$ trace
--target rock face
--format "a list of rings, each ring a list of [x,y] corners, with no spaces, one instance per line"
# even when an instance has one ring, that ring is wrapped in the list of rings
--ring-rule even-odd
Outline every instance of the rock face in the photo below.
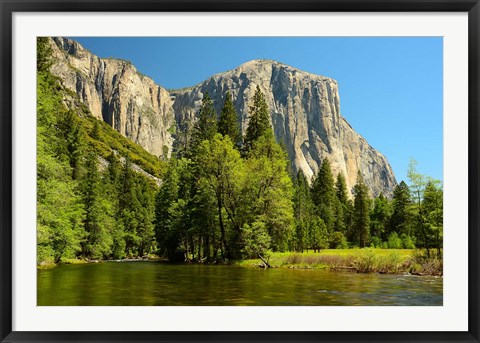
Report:
[[[392,170],[386,158],[368,144],[366,140],[357,133],[340,114],[340,102],[337,82],[333,79],[301,71],[290,66],[269,60],[255,60],[246,63],[233,70],[216,75],[193,87],[171,93],[175,98],[173,106],[177,122],[182,122],[195,116],[200,106],[203,96],[207,92],[213,100],[218,113],[223,105],[226,90],[231,92],[239,118],[242,134],[248,127],[249,107],[253,102],[253,97],[257,84],[265,95],[271,110],[271,122],[277,140],[284,142],[295,170],[301,169],[309,179],[316,174],[323,159],[328,156],[334,175],[341,172],[346,176],[347,186],[351,191],[356,182],[357,170],[361,171],[373,195],[377,195],[381,192],[390,197],[396,181]]]
[[[51,72],[62,79],[65,87],[78,94],[83,103],[87,105],[93,115],[109,124],[119,132],[144,148],[151,153],[157,156],[170,155],[173,139],[168,130],[175,125],[172,103],[168,91],[154,83],[152,79],[140,74],[130,62],[116,59],[103,59],[94,55],[73,40],[55,37],[52,41],[52,46],[55,62],[51,68]]]
[[[318,171],[321,162],[326,156],[330,160],[334,176],[340,172],[345,175],[348,189],[352,189],[356,181],[357,170],[361,171],[373,195],[383,192],[387,197],[391,195],[396,182],[392,169],[384,156],[369,145],[366,140],[353,130],[340,113],[340,102],[337,82],[333,79],[308,73],[271,60],[256,60],[248,62],[230,71],[216,75],[193,87],[169,92],[154,83],[152,79],[139,74],[129,62],[119,60],[98,58],[73,41],[65,38],[54,38],[52,43],[57,61],[52,67],[52,73],[62,78],[66,87],[77,93],[94,115],[110,124],[118,131],[155,155],[160,156],[167,146],[169,157],[173,144],[172,133],[184,127],[184,123],[193,121],[201,104],[204,95],[207,91],[213,100],[218,113],[223,105],[225,93],[230,90],[238,115],[243,134],[248,126],[249,110],[257,84],[265,95],[271,110],[271,122],[277,140],[284,142],[295,171],[302,170],[309,179]]]

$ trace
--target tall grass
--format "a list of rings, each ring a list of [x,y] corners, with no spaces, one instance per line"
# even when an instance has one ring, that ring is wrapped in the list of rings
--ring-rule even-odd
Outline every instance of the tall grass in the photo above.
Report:
[[[368,273],[372,272],[393,274],[402,273],[411,273],[419,275],[442,275],[443,265],[441,259],[427,259],[424,255],[421,250],[401,249],[388,249],[368,248],[366,249],[327,249],[323,250],[319,253],[308,252],[300,253],[296,252],[272,253],[270,260],[270,264],[275,267],[282,268],[321,268],[334,271],[339,270],[349,270],[364,273]],[[240,265],[253,266],[261,264],[261,260],[247,260],[239,263]]]

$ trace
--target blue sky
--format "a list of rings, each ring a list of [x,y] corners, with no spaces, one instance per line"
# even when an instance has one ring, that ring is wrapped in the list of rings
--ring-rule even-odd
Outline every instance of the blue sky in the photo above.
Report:
[[[358,132],[375,148],[386,156],[392,167],[398,181],[407,180],[406,174],[410,157],[418,161],[417,171],[443,181],[443,41],[441,37],[229,37],[141,37],[118,38],[106,37],[72,37],[99,57],[112,57],[130,60],[140,72],[149,76],[165,88],[180,88],[196,84],[217,73],[229,70],[252,59],[273,59],[305,71],[330,77],[338,80],[341,112],[354,129]]]

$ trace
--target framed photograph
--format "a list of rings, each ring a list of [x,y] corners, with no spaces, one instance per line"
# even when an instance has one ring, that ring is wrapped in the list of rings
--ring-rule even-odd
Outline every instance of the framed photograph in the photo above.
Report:
[[[109,1],[25,2],[2,0],[1,75],[1,208],[0,330],[2,342],[41,341],[355,341],[479,342],[478,168],[480,3],[476,1],[237,2]]]

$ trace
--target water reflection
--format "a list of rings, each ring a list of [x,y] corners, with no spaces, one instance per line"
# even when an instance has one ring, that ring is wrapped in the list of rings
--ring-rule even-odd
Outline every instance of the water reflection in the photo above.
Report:
[[[189,265],[176,265],[154,262],[130,262],[120,263],[110,262],[106,263],[79,265],[64,265],[51,270],[39,271],[37,275],[37,300],[39,306],[56,305],[85,306],[83,305],[109,306],[122,305],[146,306],[179,305],[187,306],[202,305],[248,305],[263,306],[280,305],[284,306],[307,305],[319,305],[323,306],[338,305],[407,305],[411,306],[424,305],[443,305],[443,279],[436,277],[426,277],[329,272],[324,270],[260,269],[229,266]]]

